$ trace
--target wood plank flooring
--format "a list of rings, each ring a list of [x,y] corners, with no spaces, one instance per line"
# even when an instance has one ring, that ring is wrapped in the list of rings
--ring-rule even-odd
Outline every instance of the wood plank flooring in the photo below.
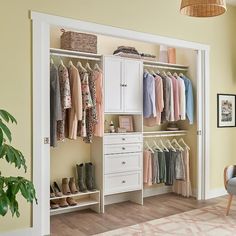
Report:
[[[171,193],[147,198],[145,198],[143,206],[130,202],[119,203],[106,206],[104,214],[97,214],[90,210],[86,210],[70,213],[53,216],[51,218],[51,236],[79,236],[92,235],[135,224],[172,215],[176,214],[219,203],[224,198],[218,198],[205,201],[198,201],[193,198],[185,198]]]

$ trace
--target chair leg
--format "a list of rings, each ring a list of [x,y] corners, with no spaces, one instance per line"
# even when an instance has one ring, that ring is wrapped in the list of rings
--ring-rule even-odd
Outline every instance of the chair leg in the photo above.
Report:
[[[233,195],[230,194],[228,199],[228,203],[226,212],[226,216],[230,215],[229,214],[229,212],[232,200],[233,196]]]

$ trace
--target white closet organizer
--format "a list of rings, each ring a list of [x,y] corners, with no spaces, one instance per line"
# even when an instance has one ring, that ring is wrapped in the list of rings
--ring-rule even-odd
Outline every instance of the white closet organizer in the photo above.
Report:
[[[104,116],[109,115],[118,116],[124,114],[133,116],[134,124],[134,132],[126,133],[104,133],[103,138],[94,137],[93,142],[90,146],[91,152],[91,162],[95,164],[95,178],[98,191],[94,193],[89,192],[86,199],[76,206],[65,209],[52,210],[50,214],[55,214],[67,212],[86,207],[91,208],[97,212],[99,207],[104,213],[104,205],[129,200],[139,204],[143,204],[143,198],[145,194],[145,190],[143,184],[143,144],[145,138],[160,137],[183,136],[188,134],[187,130],[171,131],[146,131],[143,124],[143,69],[147,67],[165,69],[177,71],[187,71],[189,67],[185,65],[164,63],[134,59],[124,58],[116,56],[84,53],[59,49],[51,48],[50,53],[57,56],[64,57],[78,58],[97,61],[100,61],[103,67],[104,87]]]

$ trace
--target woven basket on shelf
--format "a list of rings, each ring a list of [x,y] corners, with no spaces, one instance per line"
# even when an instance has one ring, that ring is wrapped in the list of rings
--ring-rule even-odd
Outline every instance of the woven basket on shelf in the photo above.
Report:
[[[224,0],[182,0],[180,10],[181,13],[185,15],[196,17],[208,17],[217,16],[222,14],[225,13],[226,9],[226,4]]]
[[[61,36],[61,49],[72,50],[89,53],[97,53],[97,37],[96,35],[81,33],[71,31],[67,31],[67,32],[62,30],[63,34]]]

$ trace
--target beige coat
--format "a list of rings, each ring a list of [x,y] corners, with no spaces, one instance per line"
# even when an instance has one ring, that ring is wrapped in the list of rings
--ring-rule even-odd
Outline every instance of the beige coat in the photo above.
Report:
[[[68,137],[71,139],[77,139],[77,135],[78,121],[81,121],[82,119],[82,97],[81,86],[81,82],[78,70],[75,66],[71,65],[68,70],[69,72],[69,77],[71,92],[71,96],[72,106],[70,110],[69,108],[68,119]]]

